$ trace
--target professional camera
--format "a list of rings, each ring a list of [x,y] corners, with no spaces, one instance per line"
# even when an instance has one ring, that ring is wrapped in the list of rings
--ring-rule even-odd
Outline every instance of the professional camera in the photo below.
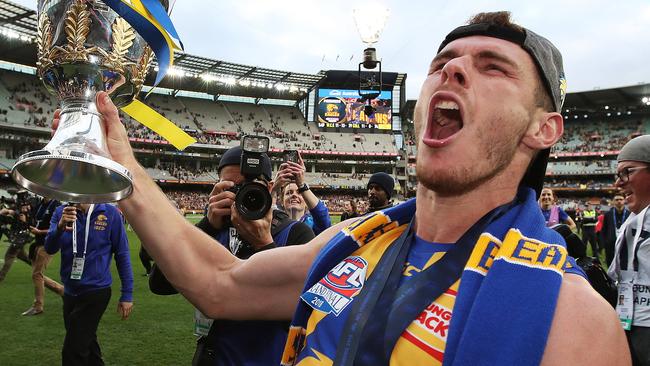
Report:
[[[272,198],[269,192],[268,183],[271,179],[270,175],[264,171],[263,163],[264,159],[268,159],[269,137],[249,135],[242,138],[241,146],[242,150],[240,168],[241,173],[245,179],[242,183],[236,185],[228,190],[236,193],[235,202],[235,206],[239,214],[246,220],[257,220],[263,218],[272,206]]]
[[[10,188],[6,191],[11,194],[16,196],[16,198],[3,198],[2,205],[14,212],[9,215],[0,215],[0,226],[2,230],[8,238],[12,246],[21,247],[32,242],[34,238],[29,229],[31,205],[30,197],[27,191]]]

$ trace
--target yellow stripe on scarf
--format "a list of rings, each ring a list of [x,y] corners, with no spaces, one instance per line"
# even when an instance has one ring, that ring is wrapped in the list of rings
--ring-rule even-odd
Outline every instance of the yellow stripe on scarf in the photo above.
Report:
[[[134,119],[146,126],[164,138],[179,150],[183,150],[188,146],[196,142],[196,140],[170,121],[143,103],[138,100],[136,100],[121,109]]]

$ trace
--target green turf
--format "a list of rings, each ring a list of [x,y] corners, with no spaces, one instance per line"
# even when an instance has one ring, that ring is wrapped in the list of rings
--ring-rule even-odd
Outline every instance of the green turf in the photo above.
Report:
[[[143,276],[145,271],[138,258],[140,243],[135,234],[129,230],[128,235],[130,243],[132,263],[134,271],[134,309],[129,319],[121,321],[116,311],[119,297],[120,281],[114,264],[112,265],[113,275],[112,298],[99,326],[98,337],[103,353],[106,365],[189,365],[195,348],[195,338],[192,333],[193,329],[193,308],[181,295],[165,296],[154,295],[148,290],[147,277]],[[60,353],[65,332],[62,317],[62,299],[47,289],[45,296],[45,310],[43,314],[31,317],[23,317],[19,314],[29,308],[33,300],[33,286],[31,280],[31,267],[16,259],[6,278],[0,285],[0,365],[61,365]],[[47,276],[60,281],[59,269],[60,255],[56,254],[46,271]],[[3,240],[0,244],[0,262],[3,262],[7,244]]]

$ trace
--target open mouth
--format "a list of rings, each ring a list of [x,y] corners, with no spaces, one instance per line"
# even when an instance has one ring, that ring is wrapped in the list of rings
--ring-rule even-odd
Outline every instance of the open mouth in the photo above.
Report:
[[[458,103],[450,98],[439,98],[432,100],[430,112],[429,114],[430,118],[424,138],[426,144],[435,147],[443,145],[447,142],[463,128],[463,119],[460,106]]]

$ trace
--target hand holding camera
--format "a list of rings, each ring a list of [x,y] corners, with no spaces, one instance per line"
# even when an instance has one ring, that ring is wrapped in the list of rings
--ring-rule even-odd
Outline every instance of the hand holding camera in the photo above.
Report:
[[[231,215],[231,208],[235,201],[235,194],[231,190],[235,184],[230,181],[222,181],[215,184],[210,194],[207,214],[208,220],[215,229],[222,229],[226,224],[228,219]]]
[[[278,183],[282,186],[286,185],[288,183],[293,182],[300,186],[304,183],[305,165],[298,151],[296,150],[285,150],[284,154],[284,163],[280,165],[280,169],[277,176]]]
[[[250,220],[243,217],[233,203],[231,218],[232,225],[236,228],[237,232],[243,240],[257,250],[273,242],[273,238],[271,235],[271,223],[273,215],[272,210],[268,210],[262,219]]]
[[[61,217],[58,224],[58,229],[61,231],[65,230],[66,231],[73,231],[72,225],[77,219],[77,208],[72,205],[64,207]]]

